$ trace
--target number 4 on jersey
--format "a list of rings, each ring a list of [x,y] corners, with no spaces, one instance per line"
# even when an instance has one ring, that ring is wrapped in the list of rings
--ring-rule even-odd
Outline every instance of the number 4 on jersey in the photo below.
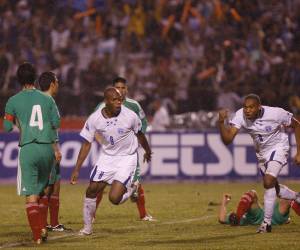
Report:
[[[31,116],[29,125],[32,127],[38,126],[39,130],[42,130],[43,128],[43,121],[41,107],[40,105],[34,105],[32,108]]]

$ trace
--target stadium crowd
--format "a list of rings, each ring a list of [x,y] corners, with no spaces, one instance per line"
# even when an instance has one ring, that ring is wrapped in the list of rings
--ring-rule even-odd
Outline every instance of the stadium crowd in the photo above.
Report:
[[[29,61],[37,67],[38,73],[49,70],[55,72],[59,76],[60,88],[57,102],[63,116],[72,115],[87,116],[103,98],[104,89],[116,75],[124,76],[128,80],[131,96],[142,104],[147,114],[152,114],[155,100],[160,99],[171,114],[202,110],[215,110],[220,107],[227,107],[234,110],[241,104],[241,97],[250,92],[259,93],[264,104],[283,107],[296,113],[300,113],[300,0],[274,0],[270,1],[252,0],[214,0],[210,1],[200,0],[124,0],[120,1],[102,0],[0,0],[0,90],[2,107],[10,95],[19,91],[15,75],[17,66],[24,61]]]

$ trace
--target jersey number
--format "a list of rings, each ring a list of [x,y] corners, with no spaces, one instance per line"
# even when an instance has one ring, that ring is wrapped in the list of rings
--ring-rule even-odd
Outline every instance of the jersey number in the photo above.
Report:
[[[32,127],[34,127],[38,126],[39,130],[42,130],[43,128],[43,121],[41,107],[40,105],[34,105],[32,108],[31,116],[29,125]]]

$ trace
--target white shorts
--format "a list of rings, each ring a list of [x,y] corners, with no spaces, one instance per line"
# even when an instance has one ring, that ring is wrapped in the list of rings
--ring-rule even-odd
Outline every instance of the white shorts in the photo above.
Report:
[[[100,182],[101,181],[110,184],[115,180],[116,180],[124,184],[125,188],[130,187],[132,182],[137,165],[137,153],[133,154],[124,156],[113,156],[101,154],[96,164],[91,172],[90,177],[90,181]]]
[[[287,163],[288,154],[288,150],[286,149],[279,149],[281,148],[273,150],[267,153],[262,157],[258,155],[258,166],[262,174],[262,175],[269,174],[277,178],[281,170]],[[273,164],[270,162],[275,162],[274,161],[278,164]]]

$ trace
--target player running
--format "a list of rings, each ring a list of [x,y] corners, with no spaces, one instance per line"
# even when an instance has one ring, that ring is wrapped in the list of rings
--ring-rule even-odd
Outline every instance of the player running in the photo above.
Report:
[[[118,77],[113,80],[113,86],[120,91],[123,100],[122,104],[129,109],[136,113],[140,119],[142,123],[142,128],[141,130],[145,135],[148,124],[145,114],[139,103],[136,101],[127,97],[128,90],[126,78]],[[146,221],[156,221],[146,210],[145,203],[145,195],[144,190],[140,182],[141,181],[140,170],[140,166],[138,161],[137,166],[133,181],[134,184],[137,185],[137,191],[132,194],[131,201],[136,202],[139,214],[141,220]],[[100,192],[97,197],[96,209],[98,207],[103,197],[103,192]],[[100,108],[101,109],[106,105],[102,101],[96,108],[96,110]],[[101,144],[101,141],[98,142]],[[94,217],[95,219],[95,214]]]
[[[136,168],[138,159],[137,154],[138,145],[141,144],[145,151],[144,160],[150,162],[152,153],[145,135],[141,131],[141,122],[138,116],[132,111],[122,105],[122,97],[119,91],[115,88],[107,88],[104,93],[105,107],[92,113],[86,122],[80,134],[85,140],[82,145],[77,160],[76,164],[71,177],[71,184],[76,184],[79,174],[80,169],[89,152],[96,133],[100,135],[103,141],[102,148],[98,159],[90,175],[90,183],[86,191],[86,196],[84,202],[83,214],[84,224],[84,228],[80,230],[79,235],[90,235],[92,232],[92,222],[96,209],[96,198],[99,192],[102,192],[107,185],[111,185],[109,193],[109,199],[113,204],[118,205],[126,201],[132,194],[135,190],[132,187],[132,182]]]
[[[222,140],[227,145],[231,143],[241,128],[244,128],[247,133],[252,137],[258,161],[258,165],[263,177],[263,182],[265,190],[264,197],[264,219],[257,231],[258,233],[271,232],[271,222],[277,193],[279,198],[300,201],[299,193],[292,192],[285,186],[278,184],[277,178],[282,168],[287,164],[287,160],[289,148],[289,143],[288,136],[283,129],[286,127],[291,127],[295,128],[295,133],[297,148],[297,153],[294,159],[296,164],[300,165],[300,129],[299,122],[295,119],[291,113],[281,108],[276,107],[262,106],[259,96],[254,94],[250,94],[245,97],[244,101],[243,108],[238,110],[230,122],[230,126],[226,127],[224,123],[228,116],[228,112],[224,110],[219,111],[219,128]]]

